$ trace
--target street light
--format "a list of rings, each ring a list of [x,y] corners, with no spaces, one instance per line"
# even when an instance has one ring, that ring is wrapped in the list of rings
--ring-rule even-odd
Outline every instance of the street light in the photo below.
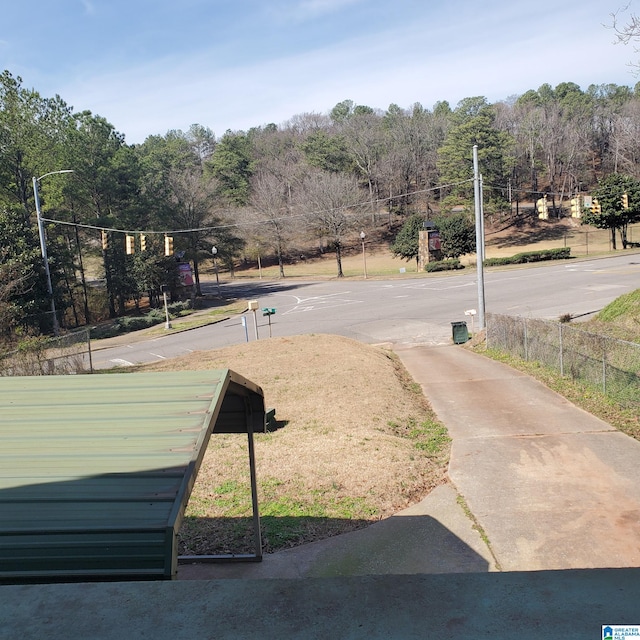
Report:
[[[362,244],[363,265],[364,271],[364,279],[367,279],[366,252],[365,254],[365,239],[366,235],[364,231],[361,231],[360,236]]]
[[[216,281],[217,287],[218,297],[221,298],[221,293],[220,289],[219,276],[218,267],[216,258],[218,250],[214,245],[211,250],[213,257],[214,269],[216,277]]]
[[[74,170],[60,170],[46,173],[39,177],[33,177],[33,186],[39,236],[41,251],[44,265],[48,294],[50,299],[53,327],[54,335],[59,335],[59,325],[57,317],[51,277],[47,253],[45,233],[42,219],[38,189],[38,182],[49,175],[70,173]]]

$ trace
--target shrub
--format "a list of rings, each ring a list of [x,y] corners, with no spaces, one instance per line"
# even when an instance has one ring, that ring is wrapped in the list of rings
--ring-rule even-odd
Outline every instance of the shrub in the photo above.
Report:
[[[484,266],[492,266],[512,264],[520,264],[550,260],[569,259],[571,250],[568,246],[565,248],[559,248],[520,253],[510,257],[490,258],[484,260]]]
[[[163,322],[167,319],[163,310],[159,309],[153,309],[143,316],[128,316],[120,318],[116,321],[116,324],[120,333],[125,333],[139,330],[147,328]]]
[[[90,336],[93,339],[99,339],[111,337],[121,334],[148,328],[166,321],[166,316],[164,307],[150,310],[147,314],[140,316],[127,316],[119,318],[109,325],[96,326],[91,329]],[[190,301],[178,301],[168,305],[168,309],[170,318],[174,318],[191,312],[191,306]]]
[[[451,260],[445,260],[433,262],[430,262],[425,265],[425,271],[430,272],[464,269],[464,265],[461,265],[459,259],[453,259]]]
[[[182,315],[185,315],[185,312],[191,312],[191,302],[188,300],[184,301],[179,301],[168,304],[168,309],[170,316],[174,317]]]

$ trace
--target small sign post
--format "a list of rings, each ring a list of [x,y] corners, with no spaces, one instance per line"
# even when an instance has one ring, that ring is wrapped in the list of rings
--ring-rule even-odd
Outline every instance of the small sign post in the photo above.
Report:
[[[269,330],[269,337],[272,337],[272,333],[271,316],[275,314],[277,309],[273,308],[263,308],[262,311],[263,312],[263,316],[267,316],[268,318]]]

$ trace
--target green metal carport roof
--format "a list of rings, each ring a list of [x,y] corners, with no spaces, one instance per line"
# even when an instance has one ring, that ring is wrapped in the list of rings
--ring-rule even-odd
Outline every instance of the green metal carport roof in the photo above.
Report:
[[[177,570],[176,538],[193,485],[212,433],[247,433],[249,437],[249,459],[254,497],[254,521],[258,522],[253,451],[253,431],[264,431],[265,417],[263,393],[261,388],[229,370],[70,376],[0,377],[0,581],[102,578],[174,578]],[[262,555],[258,539],[256,555]]]

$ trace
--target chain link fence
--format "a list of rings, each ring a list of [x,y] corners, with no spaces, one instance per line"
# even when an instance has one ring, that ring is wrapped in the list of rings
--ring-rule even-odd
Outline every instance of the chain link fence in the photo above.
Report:
[[[578,329],[569,324],[529,318],[487,314],[486,321],[487,347],[505,351],[527,361],[537,361],[559,372],[597,388],[625,408],[640,411],[640,344],[633,343]]]
[[[89,329],[82,329],[58,337],[50,338],[35,338],[24,340],[16,350],[0,355],[0,376],[55,375],[93,373]]]

